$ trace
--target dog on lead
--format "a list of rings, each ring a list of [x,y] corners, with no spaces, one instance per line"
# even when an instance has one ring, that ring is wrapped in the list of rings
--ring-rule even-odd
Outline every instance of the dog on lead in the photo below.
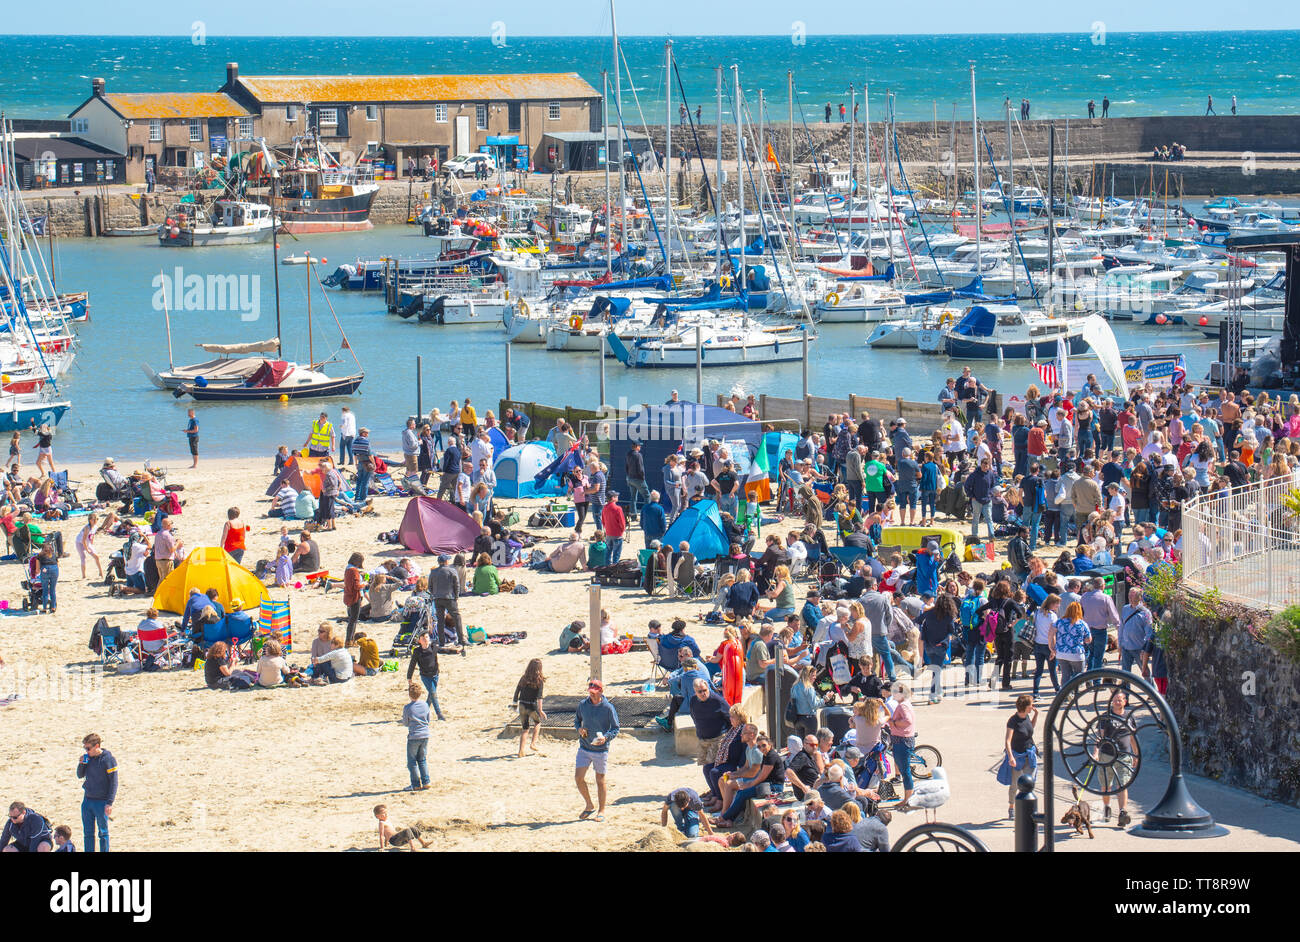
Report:
[[[1089,839],[1094,838],[1090,822],[1091,816],[1091,804],[1085,800],[1080,800],[1077,788],[1072,788],[1074,802],[1067,810],[1060,823],[1073,827],[1077,836],[1081,835],[1086,828]]]

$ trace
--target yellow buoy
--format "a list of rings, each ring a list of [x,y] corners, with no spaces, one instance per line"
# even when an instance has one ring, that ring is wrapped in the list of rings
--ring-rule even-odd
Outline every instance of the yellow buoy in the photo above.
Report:
[[[290,400],[287,394],[281,394],[278,400],[282,403],[286,403]]]

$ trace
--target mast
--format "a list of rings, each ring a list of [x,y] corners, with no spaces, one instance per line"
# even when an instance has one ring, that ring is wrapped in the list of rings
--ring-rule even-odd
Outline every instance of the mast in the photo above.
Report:
[[[848,267],[851,272],[854,267],[853,262],[853,240],[854,208],[858,192],[856,183],[855,164],[856,89],[853,83],[849,83],[850,99],[850,119],[849,152],[850,188],[848,203],[848,233],[847,237],[848,251]]]
[[[1008,240],[1009,248],[1015,246],[1015,225],[1014,164],[1012,140],[1012,129],[1009,96],[1004,101],[1006,132],[1006,140],[1008,171],[1008,179],[1006,185],[1009,193],[1010,229]],[[1011,271],[1011,297],[1017,296],[1016,266],[1012,258]]]
[[[279,172],[278,166],[272,169],[271,186],[271,199],[272,235],[271,242],[273,249],[273,270],[275,298],[277,359],[283,359],[283,352],[278,271],[279,267],[278,250],[278,233],[276,229],[276,195]]]
[[[871,149],[870,126],[869,93],[869,85],[864,76],[864,94],[863,101],[864,123],[865,179],[865,187],[868,201],[867,212],[867,267],[871,270],[872,260],[872,219],[874,211],[874,196],[871,186]]]
[[[619,125],[618,129],[620,145],[618,178],[619,182],[620,242],[625,252],[627,247],[626,205],[624,168],[626,143],[621,115],[621,75],[619,47],[614,0],[610,0],[612,43],[615,89],[616,112],[619,116]]]
[[[613,227],[609,165],[610,155],[608,128],[608,71],[602,70],[603,89],[602,120],[605,150],[604,171],[605,197],[606,261],[606,272],[612,279],[612,231]]]
[[[737,146],[738,221],[739,248],[740,254],[739,282],[735,286],[738,294],[743,290],[746,283],[746,271],[747,267],[744,218],[745,210],[745,169],[744,144],[740,103],[740,84],[737,64],[733,64],[732,68],[734,83],[734,104]]]
[[[793,75],[792,70],[787,70],[787,78],[789,105],[789,133],[790,139],[789,160],[786,177],[786,189],[790,212],[790,231],[793,244],[792,259],[800,246],[795,221],[795,200],[794,185],[795,177],[794,154],[794,106]]]
[[[672,271],[672,202],[671,149],[673,116],[672,111],[672,40],[665,41],[665,90],[666,138],[664,168],[665,182],[665,227],[666,231],[665,256],[665,272],[671,279]]]
[[[1055,226],[1054,203],[1055,184],[1054,177],[1055,151],[1055,123],[1049,123],[1048,182],[1047,204],[1048,208],[1048,230],[1047,239],[1048,245],[1047,296],[1049,307],[1053,305],[1053,285],[1054,273],[1053,269],[1054,255],[1054,232]]]
[[[169,369],[174,370],[174,364],[170,323],[169,311],[167,303],[166,290],[162,290],[162,294],[164,310],[166,332],[169,360]],[[160,270],[160,282],[165,283],[161,269]]]
[[[716,125],[716,174],[718,181],[720,198],[722,191],[722,66],[715,67],[717,108]],[[720,199],[715,204],[717,239],[717,269],[719,276],[722,270],[724,242],[722,206]]]
[[[976,240],[976,275],[982,275],[982,268],[981,250],[982,242],[982,201],[980,185],[980,176],[977,119],[975,75],[975,65],[973,60],[970,64],[972,118],[972,139],[973,149],[972,154],[974,195],[975,200]]]
[[[307,277],[307,316],[309,351],[309,368],[315,368],[312,322],[311,293],[311,286],[312,278],[311,271],[314,260],[310,253],[306,253],[307,257],[307,263],[306,267]]]

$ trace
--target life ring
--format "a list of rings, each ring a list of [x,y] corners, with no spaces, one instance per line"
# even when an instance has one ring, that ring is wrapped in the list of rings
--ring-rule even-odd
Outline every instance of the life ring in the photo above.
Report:
[[[732,284],[731,276],[723,274],[719,279],[719,286],[725,289],[730,288]]]
[[[838,293],[833,290],[826,295],[825,299],[826,303],[832,306],[838,306],[840,301],[840,297]]]
[[[518,311],[520,316],[526,318],[529,316],[530,312],[529,306],[524,299],[520,298],[518,301]]]
[[[582,315],[578,314],[574,314],[569,317],[568,323],[571,329],[576,330],[581,330],[584,323],[584,319]]]
[[[939,320],[939,326],[942,327],[950,325],[953,323],[954,319],[952,312],[946,310],[941,316]]]

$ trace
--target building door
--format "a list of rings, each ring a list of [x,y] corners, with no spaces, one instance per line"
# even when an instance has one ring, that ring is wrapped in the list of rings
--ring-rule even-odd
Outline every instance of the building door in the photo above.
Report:
[[[470,132],[470,120],[468,116],[457,116],[455,120],[455,134],[454,147],[456,156],[472,153],[472,146]]]

